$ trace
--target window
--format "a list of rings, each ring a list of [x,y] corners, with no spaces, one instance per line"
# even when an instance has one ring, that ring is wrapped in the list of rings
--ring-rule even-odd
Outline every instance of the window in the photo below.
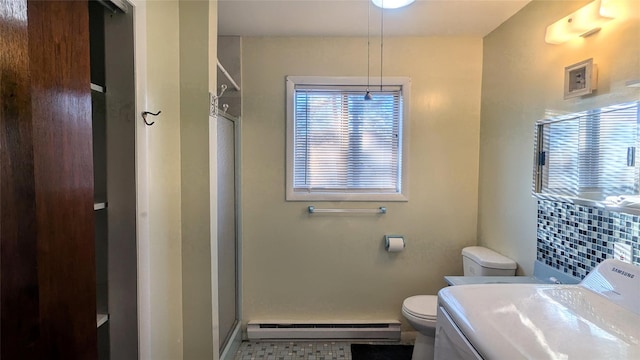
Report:
[[[540,194],[559,195],[595,200],[604,200],[607,196],[636,195],[640,193],[639,179],[640,167],[636,160],[638,139],[639,101],[569,115],[537,122],[536,178],[535,192]]]
[[[371,86],[372,100],[364,100],[367,78],[339,77],[308,77],[288,76],[287,81],[287,200],[407,201],[406,177],[407,165],[406,157],[408,146],[406,135],[408,126],[408,103],[410,84],[409,78],[384,78],[384,87]]]

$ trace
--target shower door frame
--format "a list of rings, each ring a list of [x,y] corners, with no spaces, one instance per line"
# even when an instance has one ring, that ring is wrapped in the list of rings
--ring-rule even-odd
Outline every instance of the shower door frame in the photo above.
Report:
[[[236,260],[235,264],[236,278],[236,304],[235,302],[236,318],[234,323],[226,336],[224,341],[219,344],[219,348],[220,360],[233,359],[241,341],[241,325],[242,313],[241,306],[242,290],[241,286],[242,282],[241,263],[241,241],[242,237],[241,214],[240,208],[241,202],[241,168],[240,164],[241,154],[241,118],[233,116],[219,110],[214,118],[215,119],[216,137],[217,133],[218,122],[221,117],[233,123],[234,137],[234,167],[235,177],[234,181],[235,191],[235,216]]]

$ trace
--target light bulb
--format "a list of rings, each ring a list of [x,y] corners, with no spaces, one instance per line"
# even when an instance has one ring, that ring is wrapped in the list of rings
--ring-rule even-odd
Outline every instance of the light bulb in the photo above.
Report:
[[[414,2],[416,0],[372,0],[373,4],[379,7],[386,9],[394,9],[406,6]]]

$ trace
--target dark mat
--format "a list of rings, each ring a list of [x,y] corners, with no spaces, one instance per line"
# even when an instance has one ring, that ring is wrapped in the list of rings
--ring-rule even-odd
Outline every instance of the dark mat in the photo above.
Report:
[[[351,348],[352,360],[411,360],[413,349],[413,345],[383,345],[361,344],[351,344]]]

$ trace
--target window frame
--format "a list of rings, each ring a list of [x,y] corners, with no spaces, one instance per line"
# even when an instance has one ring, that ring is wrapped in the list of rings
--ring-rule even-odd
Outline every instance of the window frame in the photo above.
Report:
[[[371,91],[375,97],[375,90],[380,87],[380,78],[351,77],[313,76],[286,76],[286,201],[389,201],[406,202],[409,198],[409,163],[408,159],[409,149],[409,124],[411,88],[411,80],[407,77],[382,77],[382,86],[399,86],[401,90],[401,96],[402,102],[400,132],[401,149],[400,192],[392,193],[370,192],[335,192],[325,191],[319,192],[294,190],[294,159],[295,125],[295,94],[296,86],[366,86],[369,79]]]
[[[533,196],[544,199],[560,199],[592,201],[597,203],[606,201],[607,196],[640,195],[640,180],[638,176],[640,165],[635,159],[639,150],[640,136],[640,101],[634,101],[550,118],[536,121],[535,128],[535,138]],[[636,125],[635,146],[626,148],[627,152],[627,163],[629,159],[628,149],[633,149],[632,159],[635,165],[626,165],[634,169],[633,183],[614,182],[601,186],[602,175],[606,173],[605,168],[611,164],[600,165],[601,156],[611,150],[611,144],[603,141],[612,139],[603,135],[603,122],[612,121],[607,119],[609,113],[634,108],[637,114],[635,118]],[[550,177],[551,172],[562,172],[563,168],[555,169],[550,169],[550,145],[556,141],[563,141],[562,135],[557,135],[560,130],[553,134],[550,126],[564,122],[569,125],[573,125],[574,131],[567,134],[574,136],[574,151],[565,153],[574,156],[573,162],[575,167],[573,181],[565,186],[548,186],[556,183],[559,179]],[[625,151],[622,141],[616,148],[616,152]]]

